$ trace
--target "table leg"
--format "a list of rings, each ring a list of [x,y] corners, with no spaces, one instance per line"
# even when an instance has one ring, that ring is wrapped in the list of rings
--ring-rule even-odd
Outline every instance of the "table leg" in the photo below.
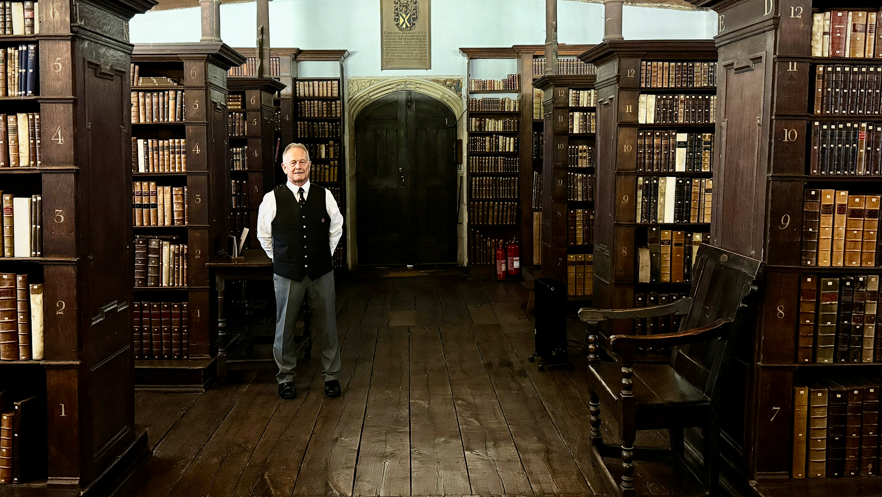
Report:
[[[217,369],[219,381],[223,384],[226,380],[227,373],[226,369],[227,347],[229,338],[226,321],[225,310],[225,280],[221,275],[216,275],[216,289],[218,297],[218,348]]]

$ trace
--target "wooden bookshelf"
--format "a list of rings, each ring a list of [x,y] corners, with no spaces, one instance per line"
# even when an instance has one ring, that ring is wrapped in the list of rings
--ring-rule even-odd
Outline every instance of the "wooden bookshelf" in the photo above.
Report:
[[[797,495],[808,491],[843,496],[878,494],[880,479],[807,475],[799,478],[793,456],[794,418],[796,386],[802,382],[879,377],[882,370],[878,361],[838,362],[841,342],[852,316],[841,304],[862,290],[844,291],[843,281],[880,273],[878,257],[873,266],[837,266],[835,259],[823,264],[820,251],[814,254],[817,260],[804,260],[822,241],[806,229],[816,222],[811,208],[803,203],[812,191],[841,191],[868,196],[882,194],[882,182],[878,176],[847,174],[832,177],[814,174],[816,147],[821,140],[812,134],[816,123],[820,126],[836,123],[867,122],[876,127],[882,120],[878,114],[846,116],[814,113],[816,77],[819,66],[838,65],[882,69],[882,58],[813,57],[812,44],[813,14],[832,10],[878,12],[879,2],[846,2],[799,0],[793,2],[690,0],[694,5],[713,8],[721,15],[716,45],[719,51],[717,148],[718,166],[714,173],[714,222],[710,233],[713,244],[761,259],[768,264],[756,310],[757,324],[742,334],[744,343],[736,349],[731,376],[732,396],[740,400],[731,404],[731,415],[723,419],[725,457],[730,463],[731,480],[746,488],[748,480],[757,495],[772,496]],[[833,363],[821,363],[818,345],[822,316],[809,313],[808,331],[815,334],[800,345],[804,309],[801,295],[810,275],[823,282],[826,277],[839,283]],[[825,460],[832,463],[834,443],[829,440]],[[824,425],[838,425],[831,416]],[[834,221],[833,233],[840,223]]]
[[[346,178],[349,171],[346,162],[346,145],[343,139],[346,127],[345,92],[345,76],[343,62],[349,55],[348,50],[302,50],[294,57],[298,65],[305,62],[336,62],[339,67],[339,77],[325,78],[296,78],[293,83],[294,141],[302,143],[310,149],[311,168],[309,180],[329,190],[336,200],[341,212],[345,216],[347,211]],[[333,255],[334,264],[338,271],[346,269],[349,255],[349,240],[344,233]],[[322,115],[310,116],[305,112],[310,105],[335,106],[339,111]]]
[[[705,82],[716,63],[716,51],[711,41],[652,41],[605,42],[581,55],[580,59],[597,65],[597,110],[596,205],[594,259],[594,306],[601,308],[629,308],[637,306],[663,304],[689,291],[693,236],[687,248],[686,233],[697,233],[700,241],[711,228],[698,208],[706,203],[691,192],[701,193],[711,179],[711,163],[702,171],[693,160],[689,165],[677,163],[678,136],[714,133],[711,113],[692,118],[680,107],[658,105],[655,113],[646,111],[648,98],[660,101],[660,95],[683,95],[682,100],[700,98],[710,102],[709,87],[695,72],[695,67],[703,68]],[[609,324],[606,334],[623,334],[663,332],[676,326],[676,322],[618,320]],[[675,187],[664,202],[663,185],[668,183]],[[690,124],[690,120],[700,120],[704,124]],[[668,124],[654,124],[654,121],[672,121]]]
[[[239,77],[229,77],[227,82],[230,98],[241,103],[241,110],[230,110],[231,115],[235,112],[241,113],[244,117],[245,126],[242,135],[229,135],[228,141],[231,152],[237,151],[239,156],[245,155],[244,163],[236,157],[230,158],[230,172],[231,182],[236,182],[238,191],[232,196],[238,204],[231,207],[230,220],[230,234],[239,237],[243,228],[250,228],[246,244],[250,249],[259,247],[256,237],[257,231],[257,210],[265,193],[275,188],[275,150],[278,142],[276,132],[278,114],[274,99],[285,87],[283,83],[273,78]],[[241,187],[244,180],[246,187]]]
[[[210,298],[209,272],[204,263],[221,250],[229,250],[230,180],[230,153],[228,144],[227,73],[230,67],[241,65],[246,58],[222,43],[195,43],[191,44],[147,44],[135,46],[132,62],[137,65],[141,77],[150,76],[168,78],[180,83],[184,92],[183,121],[172,124],[156,123],[145,126],[134,125],[134,138],[186,139],[186,169],[182,177],[164,178],[161,172],[157,177],[187,188],[187,226],[170,234],[178,236],[176,243],[187,243],[187,274],[183,285],[176,287],[141,287],[135,289],[135,302],[168,302],[188,305],[188,337],[183,337],[181,358],[168,357],[164,352],[157,358],[154,347],[152,357],[135,361],[135,381],[139,389],[188,390],[202,391],[216,373],[217,337],[214,299]],[[152,228],[135,228],[135,234],[154,236]]]
[[[124,166],[131,155],[128,126],[131,45],[127,43],[128,22],[134,15],[149,10],[157,2],[138,0],[123,3],[100,0],[78,1],[74,10],[67,0],[41,0],[37,35],[0,36],[0,50],[28,43],[37,49],[43,70],[38,70],[34,97],[4,98],[0,104],[0,114],[37,113],[42,117],[31,138],[40,148],[40,164],[30,167],[0,169],[0,189],[17,197],[42,195],[42,240],[40,257],[0,257],[0,273],[28,274],[28,283],[43,283],[43,359],[0,361],[0,391],[5,390],[17,401],[37,394],[36,428],[26,434],[38,450],[15,463],[23,471],[19,483],[0,487],[3,494],[107,492],[126,469],[149,454],[146,433],[136,431],[134,416],[134,374],[129,327],[132,298],[132,274],[119,269],[132,265],[130,214],[130,169]]]

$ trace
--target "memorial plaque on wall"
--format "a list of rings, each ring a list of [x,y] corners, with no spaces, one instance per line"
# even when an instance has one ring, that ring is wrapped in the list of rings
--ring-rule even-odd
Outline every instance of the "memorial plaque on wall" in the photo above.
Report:
[[[430,0],[381,0],[381,38],[382,58],[381,69],[431,69],[431,61]]]

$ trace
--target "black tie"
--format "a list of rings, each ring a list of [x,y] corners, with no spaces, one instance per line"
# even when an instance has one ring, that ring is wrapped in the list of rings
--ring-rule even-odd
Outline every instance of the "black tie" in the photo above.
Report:
[[[301,208],[303,207],[305,203],[304,194],[304,189],[301,187],[298,192],[299,196],[299,204]]]

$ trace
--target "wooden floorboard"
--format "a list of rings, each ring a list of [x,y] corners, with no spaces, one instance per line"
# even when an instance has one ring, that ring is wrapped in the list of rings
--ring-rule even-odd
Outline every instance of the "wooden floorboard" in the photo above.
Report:
[[[273,371],[232,371],[228,385],[214,385],[205,393],[138,392],[135,403],[137,429],[146,431],[153,454],[113,495],[117,497],[218,496],[352,496],[491,495],[592,495],[600,489],[598,469],[590,464],[587,373],[584,355],[585,327],[571,316],[567,327],[575,370],[541,372],[526,359],[534,352],[534,326],[518,302],[523,297],[519,282],[502,282],[438,273],[416,277],[350,277],[337,280],[337,305],[342,367],[339,377],[344,392],[342,398],[330,399],[324,396],[319,351],[296,368],[297,399],[280,400]],[[636,464],[636,489],[650,495],[673,495],[693,489],[664,464]],[[667,432],[647,431],[638,433],[638,445],[667,446]],[[604,410],[602,429],[607,442],[615,442],[619,428]],[[613,473],[621,473],[621,461],[608,460]],[[272,357],[267,346],[255,351]]]

